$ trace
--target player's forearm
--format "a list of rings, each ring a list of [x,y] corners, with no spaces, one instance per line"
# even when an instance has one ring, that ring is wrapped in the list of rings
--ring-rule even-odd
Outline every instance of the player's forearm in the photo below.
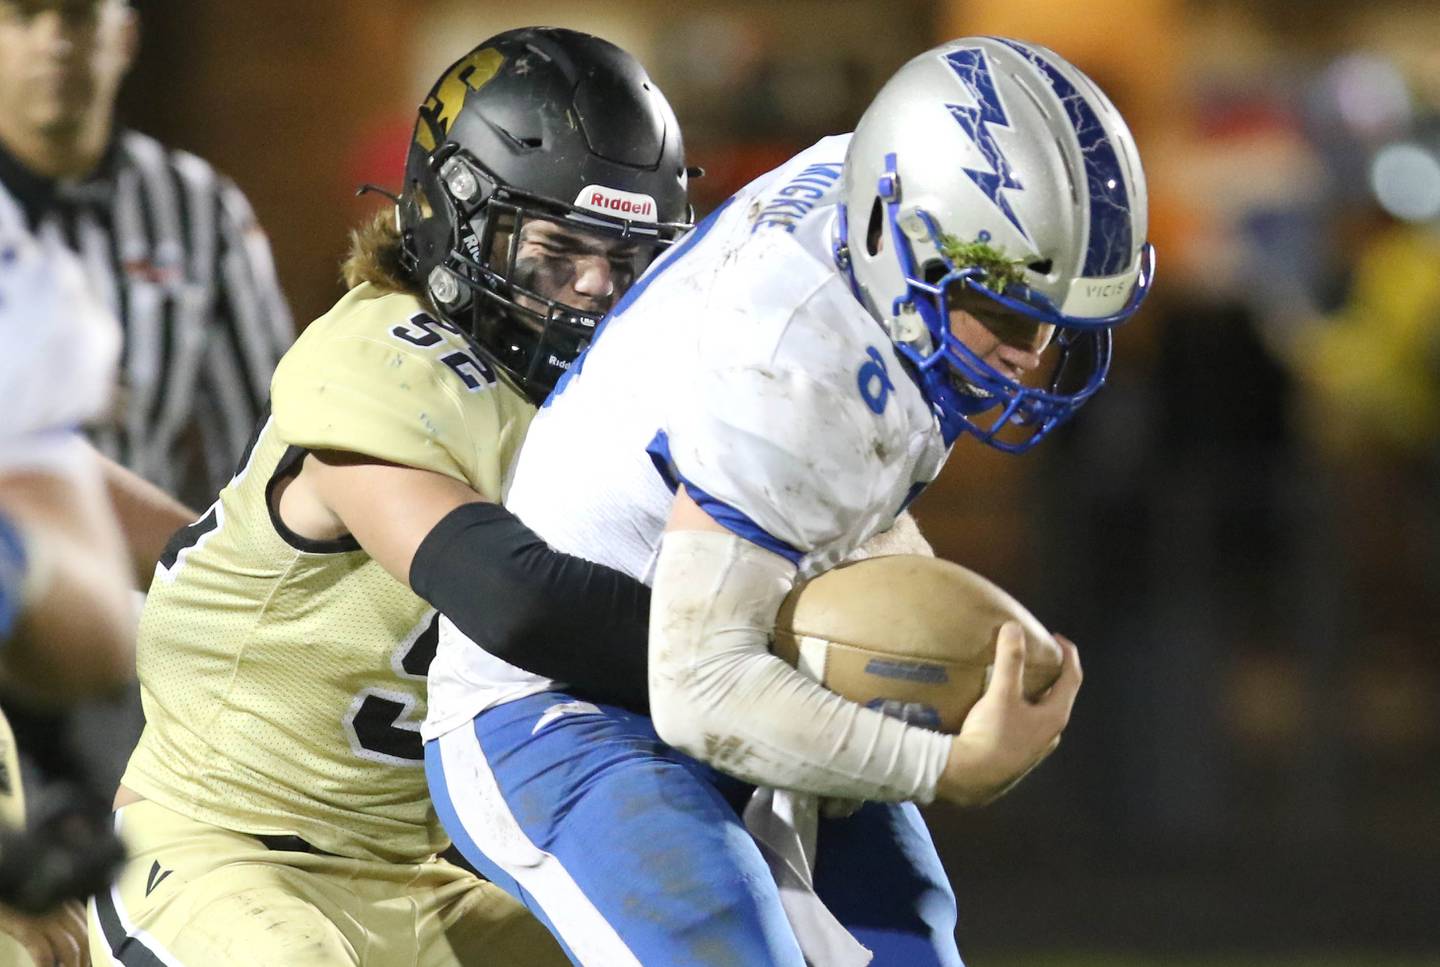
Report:
[[[176,531],[195,520],[199,515],[138,475],[97,452],[95,456],[103,471],[106,490],[124,535],[136,587],[143,590],[148,587],[159,559],[167,543]]]
[[[47,474],[24,474],[0,479],[0,506],[24,538],[29,586],[10,639],[0,647],[0,674],[39,702],[62,703],[115,691],[134,678],[135,616],[128,589],[130,583],[121,538],[97,478],[70,479]]]
[[[451,620],[459,630],[490,653],[521,669],[562,682],[579,695],[640,710],[647,707],[646,650],[650,592],[644,585],[622,573],[554,550],[503,506],[480,503],[458,508],[438,523],[417,549],[409,576],[412,588]]]
[[[794,568],[786,561],[730,534],[672,530],[666,534],[657,567],[651,628],[651,705],[657,731],[668,743],[746,781],[829,796],[890,801],[932,799],[950,752],[952,738],[912,726],[838,697],[768,653],[768,634],[779,606],[794,580]]]
[[[280,495],[280,513],[288,525],[309,536],[330,517],[358,540],[362,548],[390,573],[450,619],[462,633],[490,653],[519,668],[562,682],[585,697],[638,709],[646,708],[646,631],[649,609],[649,589],[624,574],[554,550],[506,509],[483,499],[465,483],[438,473],[388,463],[357,454],[325,451],[311,454],[296,481]]]

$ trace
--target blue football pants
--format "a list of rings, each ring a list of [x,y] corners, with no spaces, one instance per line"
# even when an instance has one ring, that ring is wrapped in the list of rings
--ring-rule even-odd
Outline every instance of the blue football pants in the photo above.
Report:
[[[782,908],[773,877],[739,815],[752,789],[663,744],[648,717],[549,691],[485,710],[467,727],[426,744],[426,772],[439,817],[459,849],[480,872],[524,902],[554,933],[575,963],[589,967],[680,967],[684,965],[804,967],[805,962]],[[874,965],[962,967],[955,941],[956,903],[926,827],[913,804],[869,803],[846,819],[822,819],[817,837],[816,890],[829,909],[875,956]]]

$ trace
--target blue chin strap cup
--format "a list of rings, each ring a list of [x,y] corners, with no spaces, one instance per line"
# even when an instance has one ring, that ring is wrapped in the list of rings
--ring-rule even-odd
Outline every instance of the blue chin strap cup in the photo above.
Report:
[[[958,267],[943,252],[939,229],[928,211],[915,210],[941,259],[946,273],[934,282],[925,281],[899,223],[899,181],[893,153],[877,186],[884,208],[890,236],[906,283],[906,293],[895,300],[891,310],[896,319],[913,312],[923,321],[932,341],[928,352],[910,343],[896,341],[896,350],[914,365],[922,388],[935,411],[947,444],[966,431],[992,447],[1011,453],[1026,452],[1067,419],[1104,384],[1112,361],[1112,328],[1132,316],[1148,293],[1154,270],[1154,248],[1147,243],[1141,251],[1141,270],[1125,308],[1106,317],[1077,317],[1064,314],[1047,296],[1020,283],[1000,293],[983,284],[984,270],[973,266]],[[1060,352],[1046,386],[1029,388],[994,369],[951,333],[946,293],[957,284],[994,302],[999,307],[1056,327],[1055,344]],[[1061,392],[1060,385],[1074,356],[1091,360],[1079,389]],[[1028,428],[1029,433],[1012,440],[1001,439],[1000,432],[1011,425]]]

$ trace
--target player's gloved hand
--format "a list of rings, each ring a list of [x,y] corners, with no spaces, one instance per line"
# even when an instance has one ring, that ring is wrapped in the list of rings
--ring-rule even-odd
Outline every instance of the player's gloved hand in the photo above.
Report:
[[[124,849],[114,830],[109,805],[69,785],[47,788],[36,812],[24,830],[12,829],[0,830],[0,902],[23,913],[42,915],[70,900],[82,900],[107,887],[125,859]]]
[[[1082,678],[1077,648],[1066,637],[1055,636],[1064,653],[1060,676],[1047,692],[1033,703],[1024,696],[1025,635],[1018,622],[1005,622],[997,640],[995,667],[985,692],[970,711],[953,743],[950,756],[938,785],[938,797],[962,805],[982,805],[1004,794],[1058,746],[1061,733],[1067,724]]]
[[[87,924],[83,905],[78,900],[70,900],[44,916],[31,916],[0,906],[0,933],[14,938],[26,952],[37,967],[89,967],[90,962],[87,939]]]

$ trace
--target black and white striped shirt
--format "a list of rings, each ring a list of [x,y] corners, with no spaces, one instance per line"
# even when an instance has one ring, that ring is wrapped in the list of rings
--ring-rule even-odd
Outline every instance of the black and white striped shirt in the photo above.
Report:
[[[200,158],[133,131],[120,131],[97,172],[82,181],[58,183],[33,175],[0,148],[0,183],[40,224],[53,219],[83,263],[92,284],[121,321],[124,336],[115,420],[93,432],[96,444],[109,455],[194,506],[206,506],[229,477],[266,400],[272,370],[293,337],[292,319],[278,284],[268,242],[241,190]]]

